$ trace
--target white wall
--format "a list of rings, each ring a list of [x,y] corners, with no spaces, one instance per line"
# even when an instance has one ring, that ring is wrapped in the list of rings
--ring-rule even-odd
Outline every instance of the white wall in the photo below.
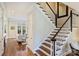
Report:
[[[5,13],[6,13],[6,21],[5,21],[5,24],[6,24],[6,29],[7,29],[7,35],[9,38],[16,38],[16,34],[18,33],[16,32],[18,30],[16,29],[17,28],[17,25],[18,23],[23,23],[24,22],[25,23],[26,22],[27,23],[26,21],[27,21],[27,15],[31,6],[31,3],[28,2],[28,3],[25,2],[25,3],[22,3],[22,2],[21,3],[20,2],[18,3],[18,2],[11,2],[9,3],[7,2],[7,3],[4,3],[6,12]],[[11,26],[14,26],[15,27],[15,30],[12,30],[10,29]],[[28,7],[29,7],[29,8]],[[27,8],[28,8],[28,9]],[[10,22],[9,22],[10,21]]]
[[[79,6],[78,8],[79,2],[62,2],[67,5],[71,8],[74,9],[79,12]]]
[[[28,28],[28,34],[27,32],[28,36],[27,35],[28,38],[26,40],[28,45],[32,51],[34,46],[34,45],[33,32],[33,24],[32,26],[33,22],[32,24],[33,18],[34,13],[33,15],[32,13],[28,15],[28,22],[27,20],[28,26],[27,24]]]
[[[0,5],[0,55],[2,55],[4,51],[4,46],[3,33],[3,25],[4,17],[3,19],[4,16],[3,11],[2,7],[3,8],[1,5],[1,2]]]
[[[8,38],[17,38],[17,23],[15,22],[9,22],[9,28],[8,32],[9,32]],[[11,29],[11,27],[14,27],[14,29]]]
[[[2,33],[3,35],[2,30],[3,32],[2,25],[3,27],[2,22],[2,18],[0,16],[0,55],[2,55],[4,49],[3,44],[4,44],[3,41],[4,43],[3,38],[3,36]]]
[[[31,30],[31,34],[28,36],[31,36],[30,39],[28,39],[29,42],[28,43],[30,46],[32,50],[35,50],[40,46],[41,42],[45,40],[45,38],[46,40],[50,32],[52,32],[52,31],[55,27],[53,23],[52,25],[52,21],[51,23],[50,19],[48,19],[48,18],[39,7],[38,5],[37,7],[36,3],[33,7],[33,9],[29,14],[28,16],[31,18],[32,23],[30,24],[29,22],[29,26],[30,25],[28,30],[30,30],[29,33]],[[29,19],[28,18],[28,20],[29,20]]]

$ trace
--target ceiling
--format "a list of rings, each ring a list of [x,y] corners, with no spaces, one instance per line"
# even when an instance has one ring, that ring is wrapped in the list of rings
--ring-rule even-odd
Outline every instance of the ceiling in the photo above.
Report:
[[[79,12],[79,2],[62,2],[65,4],[77,11]]]
[[[13,20],[17,21],[15,20],[22,21],[24,20],[24,22],[27,18],[27,16],[33,6],[34,3],[32,2],[5,2],[4,4],[6,8],[6,10],[9,20]]]

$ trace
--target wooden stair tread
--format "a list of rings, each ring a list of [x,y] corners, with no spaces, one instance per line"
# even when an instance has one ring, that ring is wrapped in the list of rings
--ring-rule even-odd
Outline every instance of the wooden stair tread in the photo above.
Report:
[[[65,38],[69,36],[61,35],[58,34],[57,36],[60,37],[65,37]],[[53,36],[56,34],[49,34]]]
[[[42,49],[49,54],[50,54],[50,50],[46,48],[43,46],[39,47]]]
[[[49,15],[48,18],[51,18]]]
[[[58,48],[55,50],[58,51],[62,49]]]
[[[48,38],[52,39],[54,37],[52,36],[48,37]]]
[[[40,6],[41,10],[42,9],[44,8]]]
[[[48,15],[46,12],[45,15]]]
[[[61,46],[65,44],[60,43],[56,43],[56,45]]]
[[[64,40],[63,39],[63,38],[56,37],[54,38],[58,41],[66,41]],[[54,37],[49,37],[47,38],[52,39]],[[65,38],[64,37],[64,39],[65,39]]]
[[[79,54],[70,53],[65,56],[79,56]]]
[[[41,56],[48,56],[46,54],[39,50],[36,50],[37,53]]]
[[[49,35],[55,35],[57,33],[52,33]],[[64,34],[57,34],[62,36]],[[65,33],[64,36],[67,36]]]
[[[35,54],[33,55],[37,56],[39,55]]]
[[[65,34],[69,34],[69,32],[61,32],[61,31],[58,33]],[[53,31],[52,33],[57,33],[57,31]]]
[[[39,5],[41,4],[39,3],[35,3]]]
[[[51,42],[51,40],[50,40],[46,40],[44,41]]]
[[[60,38],[57,36],[55,37],[55,39],[60,40]],[[54,36],[51,36],[47,38],[52,39]],[[62,38],[61,39],[62,39]]]
[[[53,19],[50,19],[50,21],[54,21],[55,22]]]
[[[43,10],[41,11],[45,12],[47,11]]]
[[[61,29],[61,31],[70,31],[70,29],[63,29],[65,28]],[[53,30],[59,30],[61,28],[56,28]]]
[[[51,46],[52,45],[45,43],[41,43],[44,45],[50,48]]]

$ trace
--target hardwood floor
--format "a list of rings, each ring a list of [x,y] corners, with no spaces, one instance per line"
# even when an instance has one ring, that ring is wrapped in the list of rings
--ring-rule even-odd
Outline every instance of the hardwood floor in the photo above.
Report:
[[[37,56],[34,54],[33,53],[27,46],[27,49],[23,50],[20,50],[21,46],[20,48],[16,40],[17,39],[8,39],[8,42],[6,46],[5,53],[2,55],[4,56]],[[76,54],[72,53],[71,53],[65,56],[79,56],[78,52],[74,53]],[[24,46],[21,48],[24,49],[26,47]],[[20,53],[20,55],[17,54]],[[23,55],[22,54],[23,51]]]
[[[27,49],[22,51],[22,50],[19,49],[22,47],[19,47],[17,42],[16,39],[8,39],[8,42],[6,46],[5,53],[4,52],[3,56],[19,56],[17,55],[19,51],[21,54],[22,52],[25,53],[21,56],[34,56],[34,55],[30,49],[28,47]],[[28,52],[27,50],[28,48]]]

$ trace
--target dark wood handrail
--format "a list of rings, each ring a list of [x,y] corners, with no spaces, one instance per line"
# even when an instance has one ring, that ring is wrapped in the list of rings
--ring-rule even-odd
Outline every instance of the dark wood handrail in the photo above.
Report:
[[[78,16],[79,16],[79,14],[73,13],[71,14]]]
[[[63,24],[58,31],[51,40],[53,40],[51,41],[55,40],[55,38],[61,30],[63,27],[67,22],[70,18],[72,16],[69,16],[65,22]]]
[[[47,1],[46,3],[52,12],[55,16],[55,25],[57,28],[57,15],[51,7]]]
[[[70,22],[71,33],[72,31],[72,25],[73,27],[72,20],[72,9],[70,12],[71,19]]]
[[[51,7],[47,1],[46,3],[55,16],[57,16],[57,15]]]

